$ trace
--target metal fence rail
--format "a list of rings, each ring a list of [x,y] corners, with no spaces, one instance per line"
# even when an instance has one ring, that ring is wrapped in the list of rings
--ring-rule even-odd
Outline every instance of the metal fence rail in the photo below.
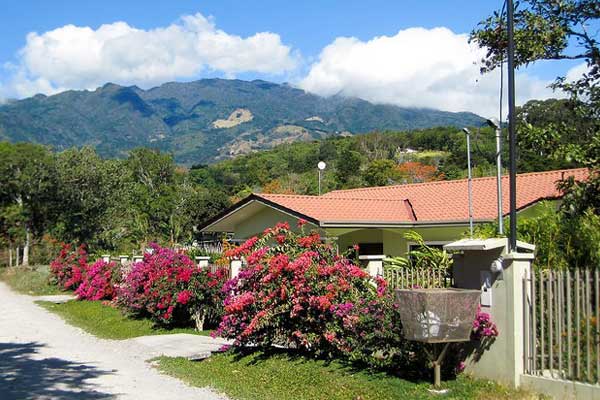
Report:
[[[528,374],[596,384],[600,383],[600,319],[598,313],[600,309],[600,278],[598,270],[582,270],[576,269],[572,271],[532,271],[530,279],[524,279],[524,293],[527,300],[525,307],[525,372]]]
[[[405,268],[393,266],[388,266],[384,265],[383,275],[389,286],[394,289],[427,288],[439,288],[452,287],[454,283],[452,276],[440,271],[426,270],[418,268]]]

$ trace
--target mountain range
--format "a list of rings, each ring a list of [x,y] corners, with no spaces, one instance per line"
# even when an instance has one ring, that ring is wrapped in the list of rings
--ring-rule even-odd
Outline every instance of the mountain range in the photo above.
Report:
[[[293,141],[320,139],[335,135],[351,135],[377,130],[407,130],[440,126],[478,126],[485,120],[470,112],[453,113],[429,109],[404,108],[391,105],[373,104],[364,100],[341,96],[321,97],[286,84],[279,84],[258,80],[251,81],[216,79],[204,79],[191,82],[172,82],[147,90],[132,86],[127,87],[109,83],[92,91],[66,91],[52,96],[38,95],[26,99],[10,101],[0,106],[0,140],[33,142],[50,145],[57,151],[73,146],[92,145],[104,157],[123,157],[132,148],[142,146],[153,147],[172,152],[177,162],[186,165],[207,163]]]

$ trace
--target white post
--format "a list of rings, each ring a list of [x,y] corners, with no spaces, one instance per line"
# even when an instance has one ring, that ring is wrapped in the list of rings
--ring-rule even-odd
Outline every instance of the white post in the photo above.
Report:
[[[128,256],[126,255],[120,255],[119,257],[121,265],[125,265],[128,261]]]
[[[230,263],[230,277],[233,278],[237,277],[239,273],[242,266],[242,260],[240,259],[232,259]]]
[[[108,263],[110,262],[110,255],[108,254],[106,254],[101,256],[103,262]]]
[[[208,256],[196,256],[195,259],[198,267],[201,268],[207,268],[209,265],[210,257]]]
[[[383,276],[383,260],[385,259],[385,255],[362,255],[364,256],[359,256],[359,260],[363,261],[367,261],[367,265],[366,269],[370,276],[375,277],[379,276]]]
[[[133,256],[133,263],[135,263],[143,261],[143,256],[135,255],[137,256]]]

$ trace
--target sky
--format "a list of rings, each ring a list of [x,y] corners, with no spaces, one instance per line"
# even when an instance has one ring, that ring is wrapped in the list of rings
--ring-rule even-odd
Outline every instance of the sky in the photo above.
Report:
[[[498,115],[499,70],[481,77],[477,63],[485,51],[468,42],[468,33],[486,16],[501,6],[501,1],[482,0],[320,1],[258,1],[128,0],[79,1],[63,0],[0,0],[2,11],[0,19],[0,99],[22,98],[41,93],[49,95],[71,89],[93,89],[108,82],[149,88],[170,81],[189,81],[209,77],[257,79],[288,83],[313,93],[325,96],[339,94],[364,98],[373,102],[456,111],[471,111],[486,116]],[[517,71],[517,99],[519,104],[532,98],[561,97],[546,87],[557,75],[578,76],[584,69],[580,62],[542,62]]]

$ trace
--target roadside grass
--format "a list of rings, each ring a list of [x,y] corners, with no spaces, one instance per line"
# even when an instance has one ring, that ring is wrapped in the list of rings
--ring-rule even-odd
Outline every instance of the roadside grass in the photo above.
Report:
[[[20,293],[36,296],[49,295],[64,294],[68,292],[62,290],[56,286],[51,284],[48,279],[49,273],[48,266],[35,266],[33,267],[9,267],[0,269],[0,280],[8,284],[14,290]]]
[[[208,387],[225,394],[232,399],[245,400],[314,400],[318,399],[337,400],[352,400],[435,399],[439,398],[450,399],[503,400],[514,399],[534,399],[541,398],[526,392],[512,390],[493,382],[461,376],[454,380],[443,382],[443,387],[451,390],[446,394],[441,396],[427,391],[433,387],[429,382],[415,382],[402,379],[382,373],[370,373],[351,369],[339,363],[298,357],[284,352],[278,352],[268,355],[262,352],[254,352],[238,353],[228,352],[214,355],[202,361],[191,361],[184,358],[160,357],[156,359],[160,371],[169,375],[180,379],[193,386]]]
[[[39,301],[36,303],[46,309],[61,316],[67,323],[78,327],[95,336],[100,338],[120,340],[149,335],[158,335],[180,333],[208,335],[212,332],[208,330],[199,332],[191,328],[186,328],[164,329],[155,327],[152,321],[148,319],[134,319],[126,316],[119,310],[111,306],[102,304],[100,301],[77,301],[73,300],[60,304],[56,304],[51,302]]]

